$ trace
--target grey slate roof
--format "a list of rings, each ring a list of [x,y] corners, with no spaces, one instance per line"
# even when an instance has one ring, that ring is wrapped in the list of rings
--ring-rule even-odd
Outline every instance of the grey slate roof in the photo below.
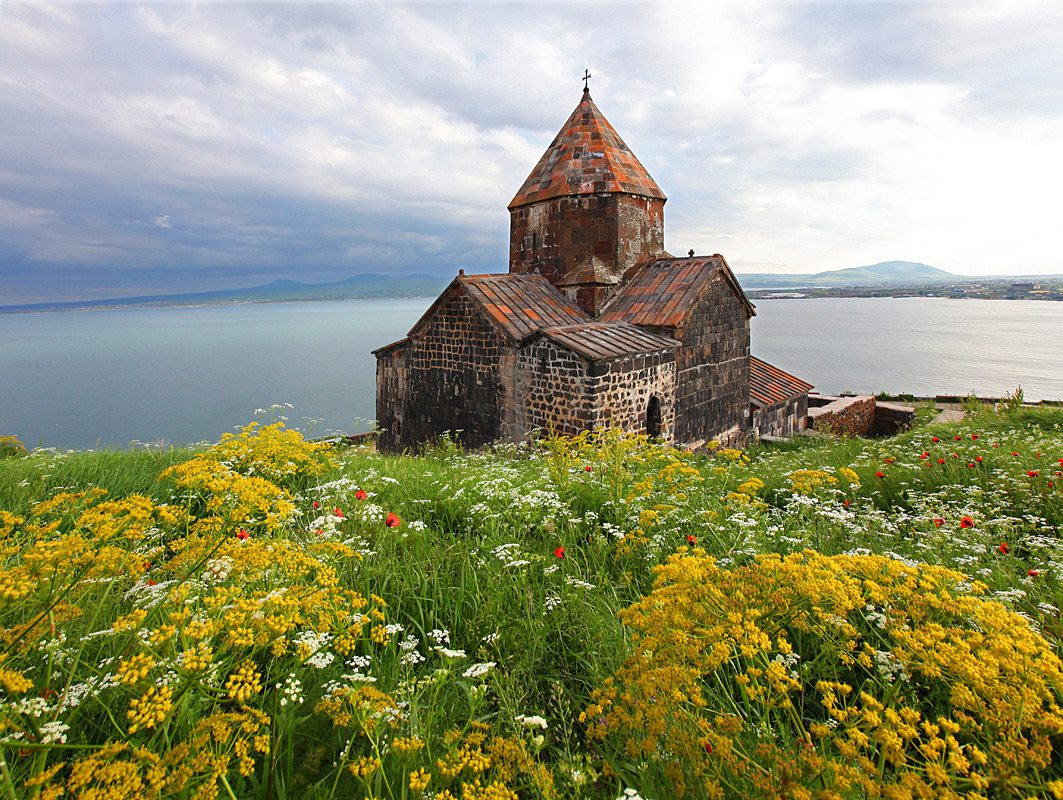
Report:
[[[587,322],[544,329],[542,334],[562,346],[593,361],[605,360],[614,358],[675,349],[681,345],[678,341],[643,330],[626,322]]]

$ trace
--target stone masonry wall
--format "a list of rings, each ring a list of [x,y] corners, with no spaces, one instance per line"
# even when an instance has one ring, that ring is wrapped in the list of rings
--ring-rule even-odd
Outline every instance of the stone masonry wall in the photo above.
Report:
[[[671,441],[675,425],[675,391],[676,369],[674,350],[667,350],[592,364],[590,392],[594,399],[595,412],[593,421],[596,426],[610,426],[636,433],[647,433],[647,413],[651,397],[657,396],[661,415],[660,438]]]
[[[538,337],[520,348],[517,353],[516,386],[517,407],[515,433],[521,440],[536,430],[566,435],[574,435],[592,426],[593,404],[588,392],[587,363],[576,354],[544,337]]]
[[[507,374],[510,387],[515,360],[514,348],[458,288],[445,298],[426,325],[412,336],[406,346],[405,385],[394,390],[401,393],[404,417],[399,433],[389,449],[400,450],[437,437],[445,431],[452,431],[466,447],[475,448],[489,443],[508,434],[506,422],[512,418],[513,406],[512,391],[507,391]]]
[[[871,432],[874,424],[876,400],[873,396],[854,396],[840,398],[826,405],[809,409],[809,427],[819,431],[841,435],[864,436]]]
[[[806,429],[808,420],[808,395],[803,395],[762,408],[754,408],[752,412],[752,431],[759,436],[790,437]]]
[[[380,450],[387,452],[394,452],[402,449],[400,443],[405,426],[406,393],[408,384],[408,374],[406,345],[402,344],[377,353],[376,410],[376,419],[380,430],[377,442]]]
[[[670,440],[674,424],[675,365],[672,350],[592,363],[542,336],[522,347],[517,356],[517,432],[522,438],[536,429],[570,435],[595,427],[611,426],[638,433],[646,432],[647,412],[651,396],[657,396],[661,414],[661,437]]]
[[[663,217],[663,201],[628,195],[600,194],[556,198],[511,210],[510,255],[510,273],[530,273],[537,270],[556,285],[561,278],[571,273],[592,257],[598,257],[614,276],[620,278],[640,260],[663,253],[664,232]]]
[[[716,440],[724,444],[742,443],[748,434],[749,374],[749,319],[745,305],[721,275],[717,275],[676,335],[682,344],[677,354],[675,441],[680,444],[693,444]]]

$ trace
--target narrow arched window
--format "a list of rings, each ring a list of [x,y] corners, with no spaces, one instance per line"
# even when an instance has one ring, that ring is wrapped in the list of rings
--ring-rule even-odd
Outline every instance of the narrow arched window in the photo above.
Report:
[[[653,395],[649,400],[646,415],[646,431],[648,436],[652,438],[658,438],[661,434],[661,416],[660,403],[657,396]]]

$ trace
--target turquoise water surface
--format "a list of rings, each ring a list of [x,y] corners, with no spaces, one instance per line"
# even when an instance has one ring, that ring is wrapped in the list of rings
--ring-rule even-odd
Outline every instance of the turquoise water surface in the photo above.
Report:
[[[375,360],[369,351],[402,337],[431,303],[431,297],[0,315],[0,434],[16,434],[29,446],[72,448],[127,445],[132,441],[178,443],[211,440],[256,418],[255,410],[289,402],[288,422],[316,435],[367,430],[375,413]],[[922,298],[841,298],[835,299],[760,301],[752,326],[753,353],[829,391],[1002,394],[1021,383],[1028,398],[1063,398],[1063,303]]]

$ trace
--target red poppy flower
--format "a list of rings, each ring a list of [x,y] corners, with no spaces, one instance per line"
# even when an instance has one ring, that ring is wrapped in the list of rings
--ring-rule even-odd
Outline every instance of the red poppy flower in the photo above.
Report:
[[[975,461],[978,463],[982,463],[983,459],[983,457],[979,455],[979,456],[976,457]]]
[[[583,468],[585,472],[589,473],[593,470],[592,469],[591,465],[587,465]]]
[[[337,507],[333,511],[333,515],[342,519],[344,515],[341,509]]]
[[[321,528],[319,528],[315,530],[315,534],[319,536],[321,536],[324,534],[324,530]]]
[[[850,501],[847,499],[846,498],[843,502],[843,504],[845,507],[849,507],[850,505]]]
[[[999,552],[1005,555],[1009,554],[1010,550],[1009,545],[1005,542],[1001,542],[998,548]]]
[[[999,443],[995,442],[990,445],[994,448],[998,448],[1000,445]]]
[[[1011,455],[1014,457],[1018,457],[1020,454],[1018,452],[1014,451],[1012,451]]]
[[[876,477],[882,479],[880,478],[885,478],[885,474],[881,471],[877,471],[875,474]]]
[[[967,466],[969,467],[967,468],[973,468],[975,467],[975,463],[973,462],[969,462]]]
[[[1030,470],[1027,472],[1027,476],[1031,478],[1039,476],[1039,472],[1036,470]]]
[[[558,546],[554,551],[555,557],[559,558],[564,558],[565,552],[565,548],[562,546]]]
[[[393,528],[398,527],[401,523],[400,519],[397,515],[390,511],[385,521],[386,527]]]
[[[153,586],[157,585],[157,581],[156,581],[152,579],[148,579],[145,583],[149,586]]]
[[[1034,569],[1030,569],[1029,571],[1028,569],[1028,577],[1032,577],[1031,578],[1040,576],[1039,575],[1039,571]]]
[[[933,520],[934,525],[939,528],[944,524],[945,520],[942,518],[935,517]]]
[[[920,459],[926,460],[929,456],[929,452],[925,452],[920,455]]]
[[[887,457],[885,460],[886,465],[887,464],[893,464],[895,461],[895,459],[891,457]]]
[[[970,436],[971,440],[974,441],[978,439],[979,438],[977,434],[972,433]]]
[[[708,755],[712,755],[713,749],[711,744],[712,743],[706,742],[704,746],[705,751]]]
[[[360,501],[364,501],[367,497],[366,492],[359,488],[355,493],[355,498]]]
[[[321,506],[320,505],[319,501],[313,501],[312,503],[312,507],[313,509],[317,509]]]
[[[973,519],[969,516],[965,516],[961,518],[960,524],[961,528],[970,528],[974,527],[974,523]]]
[[[940,465],[942,465],[946,463],[944,458],[939,458],[937,463]]]
[[[1061,458],[1058,460],[1061,465],[1063,465],[1063,458]]]
[[[237,534],[237,538],[241,540],[247,540],[250,535],[247,530],[240,528]]]
[[[954,437],[957,441],[962,439],[961,435],[957,434]]]
[[[935,437],[932,437],[932,442],[936,443],[940,442],[940,441],[939,437]]]
[[[696,537],[692,534],[688,534],[686,538],[689,545],[696,545],[697,541]]]
[[[958,459],[959,457],[960,456],[956,453],[952,453],[951,455],[954,459]]]

